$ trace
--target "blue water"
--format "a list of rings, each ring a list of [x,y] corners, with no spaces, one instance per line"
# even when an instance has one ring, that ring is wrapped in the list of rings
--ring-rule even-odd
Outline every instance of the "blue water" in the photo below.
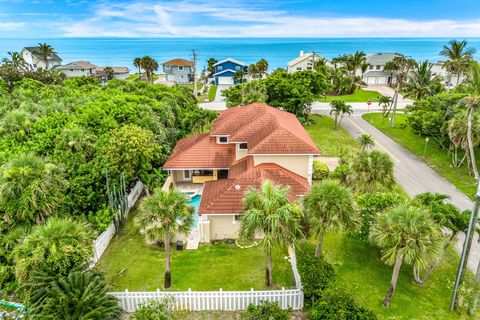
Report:
[[[266,58],[269,62],[271,69],[279,67],[285,67],[288,61],[298,56],[299,50],[314,51],[327,58],[331,58],[340,54],[351,53],[357,50],[362,50],[367,53],[382,52],[399,52],[419,60],[425,60],[436,61],[440,59],[439,53],[444,45],[451,39],[447,38],[67,38],[45,39],[0,39],[0,58],[5,57],[8,51],[19,51],[26,46],[33,46],[40,42],[45,42],[53,46],[66,63],[78,60],[87,60],[95,64],[101,65],[126,66],[134,70],[132,62],[135,57],[150,55],[161,62],[177,57],[190,58],[192,48],[199,53],[199,68],[203,69],[208,58],[213,57],[219,60],[229,57],[233,57],[248,63],[256,62],[261,58]],[[469,45],[477,49],[476,59],[480,58],[480,38],[469,38]]]
[[[190,204],[194,209],[194,223],[192,227],[197,227],[198,223],[198,219],[199,217],[198,212],[200,204],[201,199],[201,195],[197,195],[192,198],[188,200],[188,204]]]

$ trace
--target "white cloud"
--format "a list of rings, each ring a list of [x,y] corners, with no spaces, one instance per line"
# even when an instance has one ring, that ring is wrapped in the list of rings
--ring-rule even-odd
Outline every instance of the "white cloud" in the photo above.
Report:
[[[330,17],[323,16],[311,17],[297,16],[285,11],[269,10],[258,5],[232,1],[225,1],[222,5],[212,0],[199,2],[194,0],[185,0],[174,2],[157,2],[149,4],[141,2],[121,4],[104,4],[94,8],[91,16],[85,19],[69,23],[64,22],[58,26],[62,35],[69,37],[89,37],[110,36],[133,37],[291,37],[456,37],[480,37],[480,19],[472,20],[439,20],[423,21],[368,17]]]
[[[22,28],[26,25],[24,23],[18,22],[14,22],[0,21],[0,30],[10,31],[13,30],[17,30]]]

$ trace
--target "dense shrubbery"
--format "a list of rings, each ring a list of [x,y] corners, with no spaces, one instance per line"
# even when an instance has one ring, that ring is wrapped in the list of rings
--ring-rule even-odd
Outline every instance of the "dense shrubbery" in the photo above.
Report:
[[[170,302],[167,298],[163,301],[159,301],[151,300],[144,304],[140,306],[138,310],[131,315],[131,320],[171,320],[175,319],[173,310],[170,305]]]
[[[305,309],[309,319],[315,320],[324,319],[345,319],[372,320],[377,319],[376,315],[371,311],[357,304],[351,296],[337,286],[336,275],[333,266],[321,258],[319,259],[315,258],[312,245],[304,244],[297,249],[298,264],[298,268],[302,281],[303,289],[305,297]]]
[[[258,306],[251,304],[248,307],[246,312],[241,315],[241,320],[273,320],[271,319],[280,320],[288,320],[291,318],[292,310],[288,309],[287,310],[283,310],[279,307],[277,303],[273,302],[266,301],[262,301]]]
[[[329,170],[328,166],[324,163],[320,161],[313,161],[313,179],[316,180],[321,180],[327,178],[329,174]]]

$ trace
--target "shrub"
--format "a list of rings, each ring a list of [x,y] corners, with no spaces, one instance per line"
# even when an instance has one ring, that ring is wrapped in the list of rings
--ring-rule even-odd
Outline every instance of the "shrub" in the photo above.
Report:
[[[256,306],[250,303],[246,312],[242,314],[241,319],[244,320],[287,320],[291,318],[292,311],[291,309],[283,310],[280,308],[276,302],[264,301],[260,301],[262,302]]]
[[[306,304],[312,304],[320,298],[323,291],[332,286],[336,280],[336,275],[333,266],[324,260],[315,258],[313,254],[313,248],[308,248],[306,245],[298,249],[298,261],[297,265],[301,278]]]
[[[312,320],[374,320],[378,318],[375,313],[357,304],[350,295],[338,289],[330,289],[323,292],[321,299],[315,302],[308,310],[308,318]]]
[[[346,184],[347,182],[348,176],[350,173],[350,167],[346,164],[342,164],[338,166],[337,166],[333,172],[330,175],[331,178],[339,180],[343,183]]]
[[[131,320],[168,320],[175,319],[173,311],[169,299],[165,299],[162,301],[150,300],[145,304],[141,305],[139,309],[131,316]]]
[[[318,161],[314,161],[313,164],[313,168],[314,170],[313,175],[313,179],[316,180],[322,180],[328,177],[329,173],[329,169],[327,165],[325,163]]]

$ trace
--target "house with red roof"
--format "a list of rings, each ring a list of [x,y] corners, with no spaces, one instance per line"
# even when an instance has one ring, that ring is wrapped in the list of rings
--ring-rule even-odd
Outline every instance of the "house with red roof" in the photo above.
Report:
[[[267,179],[277,184],[290,187],[289,196],[290,201],[295,201],[307,193],[311,185],[313,169],[313,159],[321,153],[295,115],[261,103],[253,103],[248,105],[235,107],[224,111],[214,120],[211,131],[182,139],[178,143],[173,152],[164,165],[164,169],[170,173],[170,180],[173,186],[183,190],[193,187],[200,199],[198,208],[200,241],[207,242],[215,239],[238,238],[239,220],[243,210],[242,200],[246,191],[250,188],[258,188]]]

